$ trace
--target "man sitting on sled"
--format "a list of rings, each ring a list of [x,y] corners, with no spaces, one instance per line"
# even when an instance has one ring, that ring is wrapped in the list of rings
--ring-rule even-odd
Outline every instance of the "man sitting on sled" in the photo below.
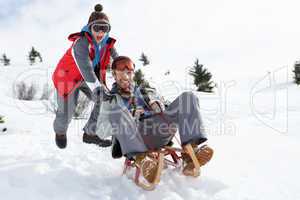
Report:
[[[199,176],[199,167],[204,165],[211,159],[213,152],[211,148],[203,144],[207,139],[203,131],[198,99],[192,92],[184,92],[166,107],[161,100],[154,95],[147,95],[145,88],[134,86],[133,78],[134,74],[134,64],[129,57],[119,56],[114,61],[112,65],[112,72],[115,79],[111,92],[111,97],[103,101],[98,119],[96,133],[102,138],[113,135],[115,142],[120,146],[121,154],[134,163],[134,167],[140,171],[140,177],[144,182],[142,187],[148,185],[152,185],[158,182],[163,162],[160,162],[161,158],[157,152],[169,145],[177,130],[179,134],[182,148],[181,156],[183,161],[183,174],[187,176]],[[139,180],[135,182],[138,184]]]

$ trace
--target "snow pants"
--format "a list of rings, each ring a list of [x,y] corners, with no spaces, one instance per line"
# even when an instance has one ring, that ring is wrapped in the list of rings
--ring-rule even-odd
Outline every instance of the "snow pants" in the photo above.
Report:
[[[137,122],[133,120],[120,121],[122,112],[113,118],[120,117],[115,121],[120,123],[113,124],[113,128],[116,132],[114,136],[120,143],[122,154],[127,157],[131,157],[139,153],[147,152],[149,150],[153,150],[161,148],[169,143],[175,135],[176,131],[178,130],[181,142],[181,145],[192,143],[199,144],[207,140],[206,136],[204,133],[203,125],[200,113],[199,100],[192,92],[184,92],[169,105],[163,113],[155,115],[153,117]],[[114,127],[115,125],[119,127]]]
[[[57,134],[62,135],[67,133],[67,130],[73,116],[75,112],[76,107],[78,103],[79,91],[82,91],[91,101],[92,97],[92,93],[86,84],[86,83],[83,82],[79,87],[75,89],[75,91],[71,94],[69,96],[66,100],[61,97],[62,96],[57,95],[57,101],[58,107],[56,112],[56,116],[53,124],[54,132]],[[101,103],[98,101],[99,102],[95,102],[93,109],[87,122],[84,128],[83,127],[84,132],[91,135],[95,134],[95,131]]]

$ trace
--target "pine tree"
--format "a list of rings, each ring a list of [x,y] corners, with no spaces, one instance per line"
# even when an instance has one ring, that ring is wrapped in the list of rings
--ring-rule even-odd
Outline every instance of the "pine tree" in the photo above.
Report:
[[[170,75],[170,70],[167,70],[164,74],[165,76]]]
[[[150,88],[150,86],[148,82],[148,81],[145,80],[144,75],[141,69],[137,69],[139,70],[136,70],[134,74],[134,78],[133,78],[135,82],[138,86],[142,86],[148,88]]]
[[[298,85],[300,85],[300,61],[296,61],[298,62],[295,62],[294,66],[294,70],[293,71],[295,74],[294,78],[294,82]]]
[[[150,64],[150,62],[147,56],[143,53],[142,53],[140,58],[139,61],[141,61],[144,67],[145,66]]]
[[[4,123],[5,122],[4,117],[0,115],[0,123]]]
[[[7,58],[6,54],[3,54],[1,59],[0,60],[3,64],[5,66],[9,66],[10,64],[10,59]]]
[[[28,58],[30,65],[32,65],[36,63],[36,58],[39,58],[39,61],[42,62],[42,58],[40,53],[38,51],[37,52],[33,46],[29,53]]]
[[[212,74],[201,64],[199,64],[199,60],[197,58],[195,62],[195,63],[191,70],[189,72],[190,75],[194,77],[194,83],[197,87],[197,91],[210,92],[212,92],[213,87],[214,88],[212,80],[211,82]]]

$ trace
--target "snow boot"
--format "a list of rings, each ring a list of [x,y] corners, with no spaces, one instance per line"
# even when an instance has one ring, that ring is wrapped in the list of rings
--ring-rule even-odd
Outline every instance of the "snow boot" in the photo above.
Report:
[[[111,140],[102,139],[100,138],[96,135],[90,135],[86,133],[84,133],[83,136],[83,142],[89,144],[95,144],[101,147],[108,147],[112,145],[112,144]]]
[[[56,135],[55,140],[57,147],[60,147],[58,148],[62,149],[66,148],[67,144],[67,139],[66,134],[61,135],[57,134]]]
[[[209,147],[206,145],[204,145],[199,148],[197,148],[197,145],[190,145],[191,148],[188,149],[184,148],[186,152],[182,153],[183,164],[184,162],[183,169],[183,174],[187,176],[192,176],[196,177],[200,175],[200,167],[205,165],[206,163],[210,161],[213,155],[213,149]],[[199,171],[197,168],[198,166],[196,165],[199,165]],[[195,160],[196,158],[196,162]]]

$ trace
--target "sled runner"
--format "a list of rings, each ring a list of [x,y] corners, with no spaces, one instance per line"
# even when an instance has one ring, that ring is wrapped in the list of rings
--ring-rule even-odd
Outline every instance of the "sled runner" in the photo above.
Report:
[[[135,160],[131,160],[127,158],[125,160],[123,174],[126,174],[127,170],[131,168],[135,169],[135,173],[133,178],[136,185],[144,189],[145,190],[154,190],[156,185],[159,183],[161,174],[164,164],[164,156],[162,152],[156,151],[158,152],[152,152],[147,153],[147,160],[140,165]],[[149,161],[153,161],[155,162],[157,166],[157,170],[152,179],[150,182],[144,181],[140,178],[142,173],[147,175],[147,171],[145,169],[148,164],[149,166]]]
[[[161,174],[163,169],[168,168],[169,166],[177,168],[183,168],[183,174],[187,176],[198,177],[200,174],[200,167],[206,164],[211,158],[213,154],[213,150],[209,147],[205,145],[200,148],[200,152],[196,155],[191,144],[187,144],[181,148],[177,148],[169,146],[166,146],[160,149],[155,151],[151,151],[147,152],[147,159],[155,162],[157,166],[156,174],[155,172],[154,177],[151,182],[145,182],[141,176],[141,175],[145,176],[144,172],[147,164],[147,162],[141,165],[137,164],[135,160],[131,160],[127,158],[125,160],[124,165],[123,176],[129,169],[135,169],[134,181],[136,185],[146,190],[154,190],[157,184],[159,183]],[[187,165],[192,166],[192,170],[185,170]],[[187,159],[190,161],[186,166],[185,161]]]

